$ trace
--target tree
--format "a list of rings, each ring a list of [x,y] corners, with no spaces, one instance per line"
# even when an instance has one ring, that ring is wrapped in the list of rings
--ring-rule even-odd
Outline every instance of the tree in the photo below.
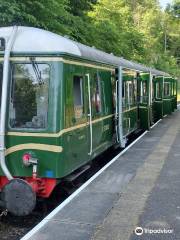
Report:
[[[180,61],[180,0],[174,0],[173,4],[169,5],[164,13],[160,7],[158,0],[75,0],[15,0],[0,0],[0,26],[19,25],[33,26],[46,29],[62,35],[68,35],[73,39],[85,44],[98,48],[102,50],[131,60],[135,60],[150,66],[159,68],[162,70],[177,74],[178,72],[178,67],[177,65]]]
[[[171,13],[175,16],[173,17],[177,17],[180,18],[180,0],[174,0],[172,5],[170,5],[171,11]]]
[[[82,16],[86,15],[87,11],[93,10],[92,9],[92,4],[95,4],[96,2],[96,0],[79,0],[73,1],[75,0],[70,0],[69,3],[70,11],[74,16],[78,16],[82,17]]]
[[[125,5],[124,1],[118,0],[113,1],[107,0],[100,0],[88,14],[91,19],[92,24],[94,25],[93,29],[93,33],[91,41],[91,45],[93,45],[96,47],[108,52],[112,52],[117,55],[137,60],[142,57],[144,49],[143,48],[143,38],[141,34],[134,28],[132,15],[131,10],[129,6]]]
[[[0,26],[18,25],[22,25],[39,27],[63,34],[71,34],[72,28],[71,30],[70,24],[71,20],[71,16],[68,11],[68,0],[45,0],[47,1],[41,0],[28,1],[22,0],[0,0]]]

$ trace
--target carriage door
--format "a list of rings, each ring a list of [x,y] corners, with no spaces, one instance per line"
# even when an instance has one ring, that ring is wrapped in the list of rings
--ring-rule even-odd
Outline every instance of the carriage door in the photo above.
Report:
[[[162,118],[163,116],[163,94],[164,96],[163,91],[163,77],[159,76],[155,77],[153,79],[154,99],[153,106],[154,116],[154,120],[156,121]]]
[[[163,115],[166,115],[171,114],[172,110],[172,105],[173,103],[172,98],[173,100],[172,93],[172,79],[170,78],[164,78],[164,91],[163,106]]]
[[[149,92],[150,86],[150,74],[146,73],[148,74],[143,73],[138,78],[139,84],[138,82],[139,92],[139,111],[140,127],[145,130],[150,128],[150,101],[149,96],[150,90]]]
[[[89,151],[88,146],[88,130],[87,121],[86,98],[87,92],[86,94],[85,82],[85,78],[84,74],[75,72],[73,75],[72,83],[73,87],[72,98],[73,100],[74,116],[72,119],[73,124],[72,129],[69,134],[71,135],[71,139],[70,143],[69,150],[72,154],[71,165],[73,169],[74,169],[84,164],[88,161],[89,157],[88,152]]]

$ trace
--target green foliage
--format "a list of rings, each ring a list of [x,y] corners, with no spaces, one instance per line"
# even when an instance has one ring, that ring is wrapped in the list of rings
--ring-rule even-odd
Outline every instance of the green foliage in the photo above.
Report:
[[[67,10],[68,6],[67,0],[36,0],[31,1],[21,0],[0,0],[0,26],[17,25],[21,25],[41,27],[41,28],[48,29],[55,32],[60,32],[63,34],[71,34],[71,28],[69,27],[70,23],[70,15]]]
[[[147,65],[156,67],[164,71],[168,71],[173,74],[180,76],[179,63],[180,65],[180,0],[174,0],[173,4],[169,5],[165,12],[160,8],[158,0],[75,0],[15,0],[0,0],[0,26],[19,25],[23,25],[39,27],[64,35],[68,35],[73,39],[88,45],[93,46],[102,50],[131,60],[135,60]]]
[[[112,52],[117,55],[122,56],[127,58],[138,59],[143,55],[143,41],[142,34],[135,29],[133,25],[133,19],[131,15],[131,10],[129,6],[127,6],[122,2],[118,0],[114,1],[106,0],[98,1],[93,10],[93,11],[89,12],[89,16],[93,20],[91,21],[94,26],[94,31],[93,38],[91,44],[99,48],[108,52]]]
[[[171,11],[171,13],[176,17],[180,18],[180,0],[174,0],[173,4],[172,5],[171,7],[170,5]]]
[[[75,16],[81,16],[81,17],[85,15],[86,12],[92,9],[92,4],[97,2],[95,1],[97,0],[70,0],[69,3],[70,8],[70,12]]]

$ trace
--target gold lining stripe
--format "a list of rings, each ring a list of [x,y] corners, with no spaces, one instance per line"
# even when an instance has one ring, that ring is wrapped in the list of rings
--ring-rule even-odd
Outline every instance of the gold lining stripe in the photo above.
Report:
[[[150,75],[150,72],[140,72],[140,75]]]
[[[137,109],[139,107],[134,107],[123,111],[122,113],[128,112],[132,110]]]
[[[35,57],[36,61],[46,62],[49,61],[54,62],[58,61],[63,62],[68,64],[72,64],[80,66],[84,66],[94,68],[106,70],[110,70],[111,71],[115,69],[112,67],[98,66],[94,64],[86,63],[77,61],[69,60],[65,59],[61,57]],[[26,61],[30,62],[29,57],[11,57],[10,60],[13,61]]]
[[[89,125],[89,122],[85,122],[87,123],[83,123],[69,128],[64,129],[57,133],[38,133],[22,132],[8,132],[7,135],[10,136],[26,136],[31,137],[29,136],[36,137],[59,137],[63,135],[65,133],[70,132],[77,129],[85,127]],[[93,124],[104,120],[110,118],[114,116],[114,114],[113,114],[97,119],[93,120],[92,122]]]
[[[139,108],[146,109],[148,109],[148,105],[147,107],[145,106],[139,106]]]
[[[48,151],[52,152],[59,153],[63,151],[63,148],[60,146],[52,145],[42,144],[28,143],[26,144],[22,144],[16,145],[7,149],[6,150],[5,154],[6,156],[14,152],[16,152],[22,150],[30,150],[28,149],[39,150]]]
[[[139,71],[134,69],[123,68],[122,73],[124,74],[122,75],[128,76],[128,75],[132,76],[136,76],[134,75]]]

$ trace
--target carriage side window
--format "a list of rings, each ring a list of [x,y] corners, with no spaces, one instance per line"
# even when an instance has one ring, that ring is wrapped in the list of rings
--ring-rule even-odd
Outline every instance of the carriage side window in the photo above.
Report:
[[[74,103],[74,110],[76,120],[77,118],[81,118],[83,114],[83,93],[82,80],[83,80],[82,76],[74,76],[73,81],[73,87]]]
[[[164,82],[164,96],[168,96],[166,97],[170,96],[170,83],[168,82]]]
[[[11,96],[9,110],[10,126],[13,128],[21,128],[38,129],[42,129],[47,127],[48,115],[48,99],[50,72],[50,66],[47,64],[42,64],[35,62],[30,63],[23,63],[19,64],[19,63],[13,65],[12,73],[12,77]]]

